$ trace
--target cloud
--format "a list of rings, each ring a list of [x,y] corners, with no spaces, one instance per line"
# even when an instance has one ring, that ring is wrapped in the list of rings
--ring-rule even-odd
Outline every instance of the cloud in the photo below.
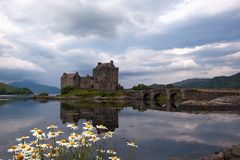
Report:
[[[97,0],[72,0],[68,1],[64,0],[59,0],[57,3],[52,0],[45,0],[41,1],[33,0],[9,0],[7,1],[0,1],[0,49],[1,67],[2,77],[1,75],[0,80],[7,80],[32,79],[37,80],[43,83],[59,86],[59,78],[63,72],[72,72],[79,71],[81,75],[92,74],[92,68],[95,67],[98,61],[107,62],[114,59],[116,66],[120,68],[120,81],[125,87],[129,87],[138,83],[170,83],[189,78],[200,77],[208,77],[233,74],[240,71],[240,65],[237,60],[239,56],[240,16],[239,11],[240,5],[238,0],[220,0],[216,2],[201,0],[190,1],[186,0],[161,1],[153,0],[145,0],[141,1],[135,0],[130,1],[124,0],[101,1]],[[221,72],[217,68],[223,68]]]
[[[42,68],[38,66],[37,65],[25,60],[23,60],[13,57],[0,57],[0,69],[13,70],[18,70],[31,71],[40,72],[44,72],[46,71]]]
[[[167,67],[167,68],[172,69],[178,70],[181,69],[179,70],[184,69],[193,69],[199,67],[199,66],[195,61],[191,59],[186,59],[188,60],[182,60],[170,63]]]
[[[184,0],[183,2],[175,6],[175,9],[172,10],[160,16],[158,20],[163,23],[166,24],[172,23],[176,23],[180,21],[184,21],[198,17],[209,16],[213,16],[225,12],[238,9],[239,7],[240,9],[240,2],[237,0],[231,0],[229,3],[229,0],[219,0],[216,2],[212,1],[212,2],[207,1],[209,0],[197,0],[193,1],[189,0]],[[214,4],[214,8],[213,6]]]
[[[11,81],[28,79],[35,80],[38,74],[45,73],[46,71],[45,69],[33,63],[26,60],[19,59],[15,57],[0,57],[0,73],[1,71],[0,79],[4,81]]]
[[[69,3],[63,0],[61,0],[56,3],[52,0],[46,0],[40,1],[34,0],[28,1],[30,0],[21,1],[13,0],[2,2],[2,4],[4,13],[14,21],[24,26],[32,28],[29,24],[34,24],[34,27],[41,29],[49,29],[54,32],[58,32],[64,34],[78,36],[76,35],[85,36],[94,35],[113,38],[118,35],[118,25],[127,22],[121,13],[116,10],[109,9],[102,9],[101,6],[96,3],[88,1],[83,1],[73,0]]]

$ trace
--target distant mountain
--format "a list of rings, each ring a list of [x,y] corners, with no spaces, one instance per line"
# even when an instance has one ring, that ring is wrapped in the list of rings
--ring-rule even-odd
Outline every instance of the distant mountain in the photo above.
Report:
[[[235,88],[240,89],[240,73],[237,73],[237,74],[230,76],[221,76],[212,78],[199,78],[189,79],[178,82],[171,84],[175,87],[182,88],[211,88],[215,89],[220,88]],[[168,85],[157,84],[153,84],[148,87],[158,89],[161,88],[166,88],[164,87]]]
[[[39,84],[34,82],[28,81],[16,81],[18,82],[13,82],[9,84],[10,86],[17,87],[22,87],[31,89],[35,94],[42,93],[55,94],[59,94],[60,92],[59,88],[51,86]]]
[[[0,83],[0,95],[15,95],[28,94],[32,94],[34,93],[30,90],[26,88],[23,88],[13,87],[3,83]]]
[[[199,78],[195,78],[193,79],[189,79],[174,83],[172,84],[176,87],[185,88],[200,88],[202,87],[212,79],[203,79]]]
[[[225,76],[215,77],[211,79],[189,79],[179,82],[173,83],[174,86],[182,88],[240,88],[240,73],[237,73],[237,74],[230,76]]]

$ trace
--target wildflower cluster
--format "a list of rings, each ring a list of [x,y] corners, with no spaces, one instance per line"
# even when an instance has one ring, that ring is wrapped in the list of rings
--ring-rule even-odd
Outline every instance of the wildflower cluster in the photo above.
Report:
[[[73,159],[77,160],[92,159],[101,160],[105,159],[116,160],[120,160],[115,149],[112,147],[111,140],[114,133],[108,130],[105,126],[101,125],[97,125],[96,128],[89,122],[85,122],[83,127],[80,133],[78,132],[80,131],[77,125],[70,123],[66,124],[70,131],[68,135],[60,130],[56,130],[59,128],[55,125],[49,125],[46,132],[38,128],[34,128],[31,132],[32,132],[33,140],[31,141],[29,136],[24,136],[15,139],[20,143],[13,146],[8,149],[8,152],[11,152],[13,155],[13,160],[27,160],[25,159],[34,160],[56,160]],[[96,129],[106,130],[104,134],[98,135],[96,133]],[[128,145],[134,148],[139,147],[133,142],[127,142],[127,146]]]

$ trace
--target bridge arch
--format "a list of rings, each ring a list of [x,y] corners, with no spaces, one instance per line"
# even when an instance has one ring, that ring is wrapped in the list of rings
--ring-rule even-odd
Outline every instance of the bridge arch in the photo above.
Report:
[[[151,100],[150,93],[144,93],[143,96],[143,101],[148,101],[150,98]]]
[[[172,92],[171,94],[170,92],[169,99],[170,106],[174,107],[178,107],[176,105],[176,102],[179,97],[178,98],[179,94],[178,92]]]
[[[154,94],[152,98],[153,100],[153,101],[157,102],[159,97],[159,96],[163,95],[161,93],[158,93]]]

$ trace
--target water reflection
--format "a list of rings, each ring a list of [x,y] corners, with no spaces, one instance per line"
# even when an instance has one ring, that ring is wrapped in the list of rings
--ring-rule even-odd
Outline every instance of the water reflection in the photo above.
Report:
[[[68,123],[73,123],[77,124],[78,123],[80,119],[84,119],[88,121],[92,121],[94,128],[97,125],[101,124],[107,127],[110,131],[114,132],[116,128],[120,127],[119,126],[118,120],[119,112],[121,109],[112,107],[113,106],[107,106],[107,104],[104,105],[104,107],[98,107],[91,105],[89,105],[89,103],[80,103],[74,102],[76,103],[70,102],[61,102],[60,113],[60,120],[61,118],[63,124]],[[98,133],[103,133],[101,132],[107,131],[98,129]]]
[[[216,152],[223,146],[228,146],[240,143],[240,118],[238,109],[229,112],[229,108],[221,108],[220,110],[216,108],[207,109],[207,108],[196,109],[188,108],[176,108],[149,102],[148,103],[138,102],[119,103],[109,102],[91,102],[65,101],[61,102],[57,101],[49,101],[16,100],[12,101],[6,100],[0,101],[0,159],[7,159],[6,149],[15,142],[14,138],[24,135],[29,135],[29,130],[35,127],[43,129],[50,123],[54,123],[58,125],[60,129],[67,129],[64,124],[69,122],[74,123],[78,123],[79,127],[86,120],[92,121],[93,125],[102,124],[108,127],[110,130],[115,132],[113,142],[119,146],[119,154],[125,159],[123,155],[126,148],[121,142],[126,139],[135,140],[140,147],[137,151],[137,155],[136,159],[141,160],[168,159],[172,158],[183,159],[198,159],[200,156]],[[98,134],[104,131],[98,130]]]

